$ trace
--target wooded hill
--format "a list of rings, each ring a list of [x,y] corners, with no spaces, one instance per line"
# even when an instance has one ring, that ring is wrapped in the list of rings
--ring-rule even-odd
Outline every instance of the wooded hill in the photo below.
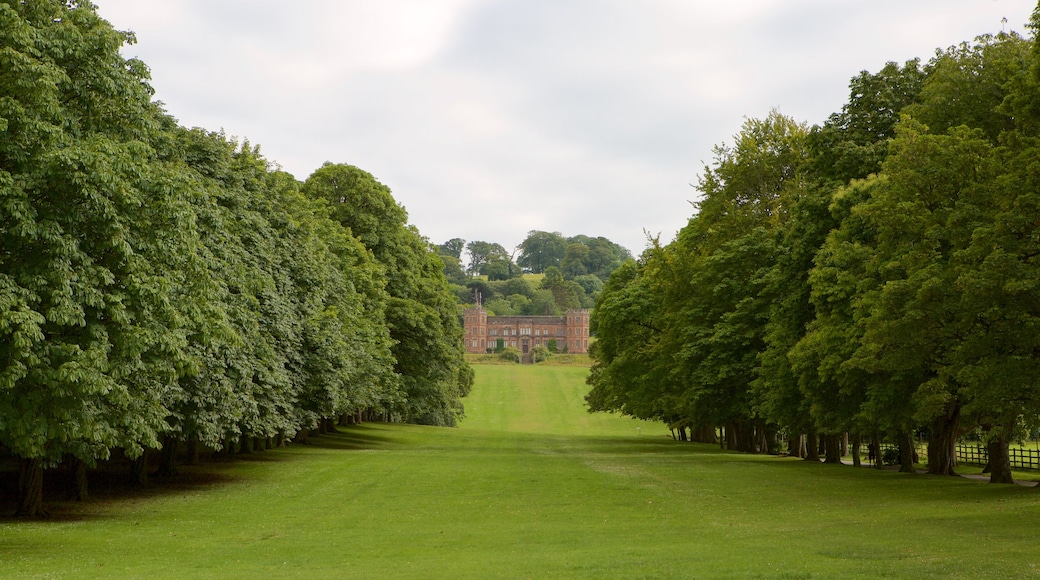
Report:
[[[653,247],[614,273],[597,301],[594,318],[597,329],[589,407],[660,420],[709,441],[722,426],[726,447],[753,452],[776,452],[785,438],[791,453],[817,460],[821,435],[826,462],[838,462],[840,438],[899,444],[902,470],[912,469],[914,437],[928,438],[928,472],[953,474],[955,439],[971,431],[987,441],[993,482],[1009,482],[1008,443],[1038,427],[1040,411],[1040,43],[1013,33],[1000,33],[941,50],[926,63],[914,59],[853,77],[848,102],[822,124],[810,127],[777,113],[747,121],[732,143],[719,146],[697,187],[702,194],[696,213],[671,244]],[[1029,25],[1034,35],[1040,26],[1040,7]]]
[[[170,473],[178,445],[229,451],[277,444],[335,424],[376,416],[384,420],[454,425],[472,381],[472,370],[465,364],[455,298],[442,273],[442,263],[385,187],[364,171],[348,165],[325,165],[302,183],[272,167],[253,146],[207,130],[181,128],[153,99],[145,63],[120,56],[119,49],[134,36],[113,30],[88,2],[39,1],[0,4],[0,337],[0,461],[19,461],[19,515],[42,516],[42,470],[62,465],[75,479],[75,495],[86,495],[85,469],[117,452],[135,461],[135,480],[143,479],[149,450],[163,450],[163,470]]]
[[[569,308],[591,308],[611,273],[632,257],[627,249],[605,238],[580,235],[568,238],[559,233],[532,230],[512,254],[498,243],[479,241],[467,242],[459,237],[438,245],[438,251],[444,263],[444,271],[461,305],[473,305],[479,296],[491,313],[498,315],[559,315]],[[462,267],[463,250],[469,255],[468,267]],[[541,275],[532,281],[524,278],[524,274]]]

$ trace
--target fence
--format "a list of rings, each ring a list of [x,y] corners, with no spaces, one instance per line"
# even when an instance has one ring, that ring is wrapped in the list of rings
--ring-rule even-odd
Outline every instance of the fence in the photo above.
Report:
[[[1036,450],[1017,448],[1009,448],[1009,457],[1012,468],[1040,470],[1040,450]],[[988,461],[988,452],[985,446],[957,445],[956,450],[957,461],[964,464],[986,465]]]
[[[1017,469],[1040,470],[1040,450],[1017,448],[1008,448],[1011,467]],[[956,445],[956,459],[958,463],[973,465],[986,465],[988,461],[988,451],[984,445]],[[898,446],[883,442],[880,446],[882,458],[885,456],[885,451],[890,449],[894,451],[898,449]],[[917,450],[920,458],[924,460],[927,454],[926,447],[918,445]],[[865,462],[868,455],[868,451],[865,445],[861,452]]]

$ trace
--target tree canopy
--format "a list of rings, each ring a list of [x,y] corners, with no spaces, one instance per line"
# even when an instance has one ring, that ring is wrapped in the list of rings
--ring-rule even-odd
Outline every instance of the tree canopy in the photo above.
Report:
[[[719,426],[730,449],[774,453],[785,438],[790,453],[816,460],[818,436],[827,461],[838,462],[841,434],[899,446],[902,469],[912,469],[914,435],[928,437],[927,469],[935,474],[954,474],[956,439],[971,431],[988,441],[992,481],[1011,481],[1007,443],[1038,424],[1039,332],[1037,174],[1040,54],[1036,40],[1003,33],[939,51],[926,65],[915,59],[852,78],[848,103],[822,125],[809,128],[773,111],[766,119],[749,119],[731,144],[720,146],[698,185],[702,196],[689,223],[669,245],[648,249],[637,261],[615,271],[599,295],[594,316],[599,336],[587,400],[591,410],[615,410],[643,418],[653,417],[712,439]],[[1040,27],[1040,7],[1031,26]]]
[[[303,184],[270,166],[254,146],[203,129],[183,129],[152,100],[147,66],[118,52],[134,36],[113,30],[89,2],[44,1],[0,5],[0,131],[0,393],[0,452],[21,460],[19,515],[43,515],[42,470],[66,463],[78,473],[118,451],[144,469],[150,451],[163,450],[161,471],[171,472],[179,443],[227,451],[285,442],[340,423],[369,418],[451,425],[459,417],[473,374],[462,359],[461,329],[436,250],[406,222],[407,214],[370,174],[346,165],[326,165]],[[77,497],[86,496],[85,478],[77,478]]]

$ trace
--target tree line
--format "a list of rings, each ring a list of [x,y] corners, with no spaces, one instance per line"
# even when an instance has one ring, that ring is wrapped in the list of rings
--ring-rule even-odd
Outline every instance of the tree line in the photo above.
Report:
[[[843,435],[851,436],[856,465],[860,442],[897,444],[901,470],[913,470],[916,437],[927,438],[927,470],[934,474],[954,474],[956,438],[978,432],[989,448],[991,482],[1012,482],[1007,447],[1040,421],[1040,44],[1014,33],[1000,33],[940,50],[926,64],[916,59],[852,78],[848,102],[822,124],[810,127],[774,111],[763,119],[748,119],[730,144],[717,147],[697,186],[701,194],[696,213],[670,244],[653,244],[638,260],[627,262],[611,276],[597,302],[593,318],[598,334],[587,402],[592,411],[618,411],[635,417],[662,420],[695,440],[714,441],[718,431],[726,448],[752,452],[778,452],[785,438],[789,454],[838,463]],[[1040,26],[1040,6],[1028,25],[1034,34]]]
[[[478,298],[493,313],[499,315],[558,315],[570,308],[591,308],[604,284],[613,271],[632,256],[627,249],[605,238],[582,235],[567,237],[560,233],[532,230],[512,254],[498,243],[455,238],[437,246],[444,265],[444,271],[461,305],[473,305]],[[539,281],[526,281],[523,274],[542,274]],[[469,255],[469,264],[463,268],[463,251]]]
[[[243,452],[367,418],[452,426],[463,411],[460,400],[472,385],[472,370],[464,363],[461,327],[437,251],[414,229],[386,186],[355,166],[326,164],[302,183],[271,166],[256,147],[216,132],[181,127],[153,98],[146,65],[120,56],[119,49],[134,36],[113,30],[89,2],[39,1],[0,4],[0,313],[0,457],[19,460],[18,515],[43,516],[43,470],[60,466],[75,479],[75,496],[85,497],[87,469],[117,453],[134,461],[134,478],[143,479],[149,452],[162,450],[160,472],[171,473],[179,446]]]

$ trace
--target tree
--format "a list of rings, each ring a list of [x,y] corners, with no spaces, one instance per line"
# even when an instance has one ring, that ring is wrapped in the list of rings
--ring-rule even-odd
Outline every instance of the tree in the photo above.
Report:
[[[1014,110],[1002,106],[1014,81],[1025,72],[1032,44],[1016,34],[1001,33],[995,36],[988,35],[980,36],[973,42],[964,42],[937,53],[926,68],[927,76],[921,87],[918,99],[903,111],[933,134],[942,134],[955,127],[963,125],[980,130],[992,142],[996,143],[1000,135],[1014,129],[1015,119]]]
[[[165,271],[163,255],[184,252],[194,242],[182,226],[191,216],[179,192],[158,186],[148,163],[155,159],[164,115],[151,103],[146,70],[141,62],[123,60],[118,51],[132,36],[114,31],[88,4],[47,1],[0,5],[4,56],[0,61],[0,122],[5,132],[0,144],[0,282],[0,442],[23,461],[18,515],[33,517],[43,516],[42,477],[44,467],[55,465],[66,454],[89,464],[108,457],[111,447],[123,447],[132,458],[157,445],[165,424],[164,397],[187,364],[178,313],[168,299],[172,273]]]
[[[550,267],[546,271],[540,285],[540,289],[547,290],[552,293],[553,299],[556,309],[561,309],[578,308],[580,304],[579,296],[576,295],[574,287],[569,285],[560,269],[555,267]]]
[[[462,252],[465,248],[465,240],[461,238],[454,238],[438,245],[438,253],[443,256],[449,256],[454,258],[458,261],[461,261]]]
[[[752,384],[757,411],[788,432],[789,453],[796,456],[802,454],[800,434],[806,434],[809,441],[816,439],[817,425],[810,412],[811,400],[803,392],[802,383],[808,380],[818,380],[818,376],[798,372],[792,362],[792,349],[804,336],[807,328],[817,315],[810,298],[809,273],[820,248],[829,232],[837,225],[829,210],[832,195],[828,187],[812,186],[794,194],[796,198],[790,212],[790,218],[776,232],[776,246],[788,250],[779,254],[775,262],[764,275],[763,295],[771,305],[764,336],[765,346],[759,357],[758,375]],[[829,421],[824,425],[831,434],[843,428],[842,422]],[[806,458],[816,459],[816,452],[807,448]]]
[[[307,179],[302,190],[311,197],[328,201],[334,219],[347,228],[370,250],[386,271],[386,289],[389,295],[385,316],[394,344],[395,370],[400,377],[404,398],[392,407],[405,421],[452,426],[463,413],[460,398],[469,388],[466,377],[462,329],[456,312],[454,297],[443,274],[443,264],[414,228],[406,225],[407,213],[394,200],[389,189],[369,174],[353,166],[326,164]]]
[[[519,277],[521,273],[519,268],[508,259],[492,259],[482,266],[481,273],[487,276],[489,281],[499,281]]]
[[[588,274],[587,262],[589,261],[590,251],[588,247],[584,244],[575,242],[568,245],[565,251],[564,257],[560,265],[560,269],[566,278],[571,279],[577,276]]]
[[[764,274],[776,258],[775,229],[785,218],[790,204],[802,186],[807,155],[806,128],[775,112],[765,120],[748,120],[732,148],[718,147],[715,165],[707,169],[699,187],[704,194],[697,213],[669,246],[647,250],[638,268],[627,263],[613,274],[600,295],[594,316],[599,339],[592,355],[595,361],[589,381],[594,386],[587,399],[592,409],[616,409],[661,418],[677,428],[714,432],[715,425],[724,425],[730,448],[766,451],[772,447],[768,426],[755,412],[748,385],[755,379],[770,303],[764,296]]]
[[[439,257],[444,265],[442,270],[446,278],[450,283],[460,285],[465,285],[470,282],[470,278],[464,271],[461,265],[461,261],[456,257],[449,255],[441,254]]]
[[[590,321],[600,338],[590,348],[593,364],[587,382],[592,388],[585,398],[590,412],[614,411],[642,419],[670,419],[675,412],[674,406],[669,399],[671,381],[668,375],[666,362],[660,355],[659,343],[662,337],[661,320],[661,295],[649,286],[650,280],[644,275],[655,270],[663,256],[661,248],[655,248],[645,253],[641,264],[634,261],[627,262],[610,277],[598,299]]]
[[[564,255],[567,243],[565,238],[558,232],[546,232],[533,229],[518,247],[520,253],[516,263],[526,271],[533,273],[541,273],[551,266],[559,267]]]
[[[863,71],[850,81],[850,97],[840,113],[832,114],[822,126],[814,127],[809,135],[813,172],[817,175],[844,185],[853,179],[862,179],[881,170],[881,164],[888,153],[888,141],[895,136],[895,128],[902,110],[917,101],[926,75],[918,59],[911,59],[902,66],[890,61],[879,71],[873,74]]]
[[[471,275],[475,274],[479,274],[483,275],[487,274],[487,266],[492,262],[498,260],[511,263],[511,257],[500,244],[481,241],[473,241],[466,244],[466,250],[470,256],[470,261],[467,270]]]

